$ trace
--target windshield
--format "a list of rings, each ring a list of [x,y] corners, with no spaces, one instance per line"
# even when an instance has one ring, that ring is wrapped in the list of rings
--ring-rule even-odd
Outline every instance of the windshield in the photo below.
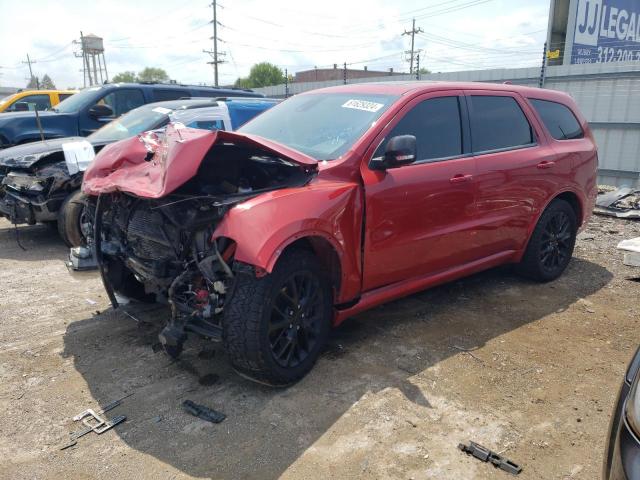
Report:
[[[345,153],[375,122],[398,97],[390,95],[351,93],[327,93],[307,94],[293,97],[263,113],[239,129],[241,133],[254,134],[290,147],[319,160],[335,159]]]
[[[85,89],[84,89],[61,102],[52,109],[55,111],[61,113],[73,113],[78,111],[86,106],[95,104],[94,98],[96,97],[96,92],[100,90],[100,87],[90,87]]]
[[[161,107],[156,107],[144,106],[133,110],[110,122],[89,136],[92,141],[103,142],[111,142],[120,140],[134,136],[145,131],[158,128],[170,121],[168,115],[172,110]]]

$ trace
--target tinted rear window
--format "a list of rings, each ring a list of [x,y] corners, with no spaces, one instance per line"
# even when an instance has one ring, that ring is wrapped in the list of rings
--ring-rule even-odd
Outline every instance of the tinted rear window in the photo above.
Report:
[[[529,100],[541,118],[546,127],[555,140],[562,140],[575,139],[584,137],[584,133],[577,119],[568,107],[557,102],[534,99]]]
[[[529,145],[534,142],[532,129],[525,115],[515,99],[509,96],[483,96],[476,95],[468,97],[471,104],[471,123],[472,147],[474,152],[479,152],[512,148]]]

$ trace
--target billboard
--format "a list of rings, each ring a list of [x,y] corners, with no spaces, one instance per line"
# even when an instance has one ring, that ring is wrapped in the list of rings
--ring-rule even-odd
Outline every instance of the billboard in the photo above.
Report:
[[[577,0],[571,3],[576,8],[575,27],[573,31],[573,41],[570,60],[570,64],[640,61],[640,0]]]

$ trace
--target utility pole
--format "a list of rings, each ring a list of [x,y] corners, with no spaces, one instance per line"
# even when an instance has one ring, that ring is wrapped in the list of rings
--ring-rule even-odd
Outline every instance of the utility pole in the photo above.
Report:
[[[416,60],[416,80],[420,80],[420,55],[418,52]]]
[[[212,61],[206,63],[213,65],[214,69],[214,84],[217,88],[219,86],[218,73],[218,65],[225,62],[218,57],[225,54],[218,51],[217,42],[218,42],[217,31],[217,27],[218,23],[217,18],[217,0],[212,0],[211,4],[213,16],[212,22],[213,26],[213,37],[211,37],[213,41],[213,51],[202,50],[205,53],[209,53],[212,57]]]
[[[410,74],[414,73],[413,72],[414,56],[414,40],[415,34],[420,33],[425,33],[421,28],[416,29],[415,24],[415,17],[412,21],[412,27],[411,31],[404,31],[403,35],[411,35],[411,39],[410,62]],[[408,53],[410,52],[405,52]]]
[[[39,91],[39,81],[38,79],[34,77],[32,70],[32,64],[34,63],[38,63],[35,61],[31,61],[28,53],[27,56],[27,60],[26,62],[22,62],[23,64],[27,64],[29,69],[30,74],[30,78],[29,80],[31,83],[31,80],[35,78],[36,82],[36,87]]]

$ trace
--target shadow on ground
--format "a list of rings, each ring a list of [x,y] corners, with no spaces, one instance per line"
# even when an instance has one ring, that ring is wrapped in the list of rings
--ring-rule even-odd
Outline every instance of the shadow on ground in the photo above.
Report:
[[[608,283],[613,276],[604,267],[575,258],[565,276],[550,284],[533,284],[512,274],[510,268],[500,268],[420,293],[375,309],[350,320],[335,332],[327,350],[310,375],[291,388],[278,391],[243,380],[231,370],[221,348],[212,353],[213,344],[191,339],[180,361],[172,362],[163,352],[153,348],[166,314],[163,310],[137,314],[142,322],[136,323],[122,313],[111,311],[69,325],[64,338],[65,355],[71,357],[95,398],[106,402],[129,392],[134,393],[116,413],[128,415],[128,421],[116,429],[117,434],[132,448],[165,462],[192,476],[224,478],[277,478],[357,401],[368,391],[397,388],[411,401],[425,408],[430,408],[430,401],[409,379],[448,357],[461,353],[459,348],[472,349],[510,331],[566,308],[580,298],[590,295]],[[219,425],[208,424],[182,413],[180,405],[187,398],[226,413],[227,419]]]

